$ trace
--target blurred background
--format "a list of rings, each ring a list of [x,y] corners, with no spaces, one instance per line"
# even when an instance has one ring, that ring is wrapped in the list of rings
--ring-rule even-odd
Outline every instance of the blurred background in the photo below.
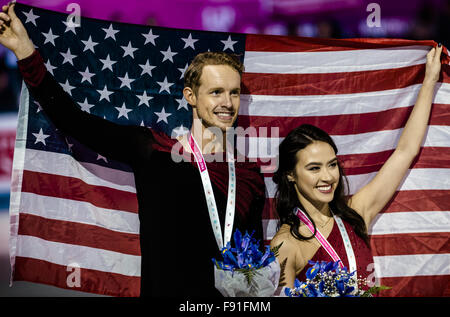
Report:
[[[120,22],[177,28],[229,32],[331,38],[353,38],[360,37],[399,38],[419,40],[434,40],[448,47],[450,43],[450,0],[402,0],[392,1],[382,0],[376,1],[354,0],[166,0],[162,1],[154,0],[95,0],[18,0],[22,3],[68,14],[73,10],[66,10],[69,4],[76,3],[81,7],[81,16]],[[0,46],[0,296],[94,296],[90,294],[60,289],[54,287],[25,282],[16,282],[12,288],[8,287],[10,271],[8,249],[9,221],[8,212],[10,195],[9,190],[21,80],[17,69],[15,56]],[[371,2],[379,5],[381,18],[379,27],[368,27],[367,18],[374,11],[366,9]],[[8,1],[0,0],[0,5],[5,5]]]

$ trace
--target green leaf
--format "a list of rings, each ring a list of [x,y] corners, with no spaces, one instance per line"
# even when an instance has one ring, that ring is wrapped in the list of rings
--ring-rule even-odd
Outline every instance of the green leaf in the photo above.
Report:
[[[253,269],[244,268],[242,269],[237,269],[234,271],[239,272],[240,272],[245,275],[246,279],[247,282],[250,288],[250,290],[252,293],[256,293],[258,290],[258,285],[255,283],[253,277],[259,274],[260,274],[256,269],[252,268]]]
[[[287,258],[286,258],[281,262],[280,267],[280,271],[279,286],[286,286],[285,279],[285,270],[287,262]]]
[[[361,296],[362,297],[370,297],[370,295],[375,294],[383,290],[393,289],[392,288],[387,286],[382,285],[380,286],[374,286],[365,291]]]
[[[271,249],[270,251],[274,254],[275,257],[278,257],[279,253],[278,252],[281,247],[283,243],[282,241],[279,245],[272,248]]]

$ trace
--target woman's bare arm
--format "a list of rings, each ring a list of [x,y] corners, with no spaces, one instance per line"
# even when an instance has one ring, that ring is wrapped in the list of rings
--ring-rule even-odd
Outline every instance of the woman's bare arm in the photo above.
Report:
[[[354,209],[364,218],[367,228],[374,218],[384,207],[392,197],[403,179],[412,162],[419,152],[428,126],[429,118],[436,84],[439,78],[441,66],[440,58],[442,50],[442,45],[431,50],[427,55],[426,70],[424,80],[415,104],[401,135],[396,149],[373,179],[353,196],[349,204]]]

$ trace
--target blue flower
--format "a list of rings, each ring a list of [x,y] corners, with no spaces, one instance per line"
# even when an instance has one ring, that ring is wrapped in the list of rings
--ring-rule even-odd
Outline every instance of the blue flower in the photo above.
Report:
[[[254,230],[251,235],[247,232],[243,235],[237,228],[233,235],[235,248],[232,248],[230,242],[221,250],[223,262],[219,262],[213,259],[213,262],[220,268],[224,268],[231,271],[238,269],[257,269],[268,265],[275,260],[275,257],[269,246],[266,246],[264,253],[259,250],[259,242],[253,238]]]
[[[286,296],[293,297],[305,297],[309,296],[307,294],[306,288],[308,284],[301,282],[297,279],[295,279],[294,284],[294,288],[288,288],[286,287],[284,291]]]
[[[320,270],[315,264],[314,266],[308,269],[306,273],[306,275],[307,279],[311,280],[314,279],[314,278],[317,274],[318,272],[319,274]]]
[[[259,261],[259,265],[261,266],[265,266],[269,264],[275,260],[275,257],[273,253],[270,248],[270,246],[266,246],[265,251],[265,252],[262,256]],[[259,250],[258,252],[262,254]]]
[[[291,290],[291,289],[286,287],[284,290],[286,296],[291,297],[292,297]]]
[[[335,271],[339,266],[340,261],[335,261],[337,262],[330,262],[326,265],[325,270],[325,271],[329,272],[327,271]]]
[[[313,284],[308,284],[307,287],[308,291],[309,291],[307,296],[310,297],[327,297],[326,294],[325,294]]]
[[[334,261],[329,262],[325,261],[317,261],[315,262],[310,260],[308,263],[317,269],[321,273],[335,271],[339,266],[339,262],[341,261],[332,262]]]
[[[335,262],[317,261],[308,261],[311,266],[306,272],[307,282],[302,282],[297,279],[295,280],[293,289],[286,289],[285,294],[292,297],[332,297],[336,296],[345,297],[350,297],[361,296],[362,293],[356,289],[356,285],[357,281],[354,277],[355,272],[350,272],[344,267],[339,267],[339,261]]]

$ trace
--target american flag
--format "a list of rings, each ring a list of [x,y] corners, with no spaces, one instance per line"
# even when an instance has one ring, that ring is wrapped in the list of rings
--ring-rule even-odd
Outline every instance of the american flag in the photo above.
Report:
[[[243,75],[241,103],[238,124],[242,128],[254,127],[257,133],[244,136],[249,145],[247,155],[265,164],[276,155],[277,145],[291,129],[303,123],[315,124],[332,135],[339,148],[339,155],[349,179],[351,195],[370,180],[392,152],[413,105],[424,76],[425,57],[434,42],[378,39],[337,40],[195,31],[126,24],[83,18],[79,26],[68,23],[68,15],[17,4],[16,12],[45,61],[47,68],[83,110],[120,124],[146,126],[171,135],[185,133],[191,124],[192,112],[182,96],[184,70],[195,55],[208,50],[239,54],[246,68]],[[13,270],[12,281],[24,280],[88,292],[118,296],[139,296],[140,268],[139,226],[133,174],[128,166],[99,155],[56,129],[23,86],[13,166],[10,212],[11,216],[10,256]],[[394,287],[385,296],[445,296],[450,294],[450,168],[450,68],[443,64],[443,76],[438,84],[428,131],[421,151],[394,197],[375,221],[370,231],[376,274],[381,284]],[[275,190],[270,173],[266,173],[267,202],[263,217],[266,243],[276,233],[276,217],[271,205]],[[75,285],[68,280],[76,268],[80,269],[81,283]]]

